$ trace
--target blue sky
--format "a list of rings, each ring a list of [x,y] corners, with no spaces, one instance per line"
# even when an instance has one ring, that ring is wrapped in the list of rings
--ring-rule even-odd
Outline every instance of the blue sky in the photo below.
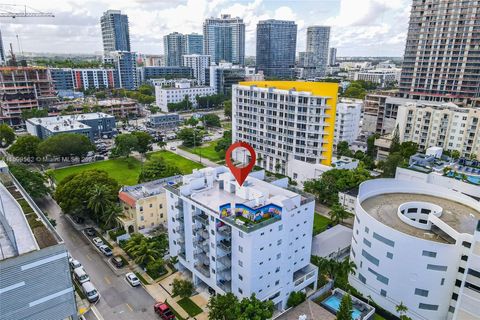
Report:
[[[0,19],[0,23],[5,47],[12,42],[16,51],[18,47],[16,37],[18,33],[23,51],[35,52],[82,53],[100,52],[102,48],[99,18],[106,9],[119,9],[129,15],[132,50],[150,54],[163,54],[163,36],[174,31],[186,33],[193,32],[202,33],[202,21],[208,17],[226,13],[243,18],[246,24],[246,55],[255,55],[255,29],[258,21],[272,18],[296,21],[298,26],[297,51],[305,50],[306,27],[313,25],[328,25],[332,27],[330,46],[337,47],[339,56],[403,56],[411,0],[245,0],[241,1],[217,0],[102,0],[28,1],[10,1],[10,3],[25,4],[39,10],[55,13],[56,18],[32,18]]]

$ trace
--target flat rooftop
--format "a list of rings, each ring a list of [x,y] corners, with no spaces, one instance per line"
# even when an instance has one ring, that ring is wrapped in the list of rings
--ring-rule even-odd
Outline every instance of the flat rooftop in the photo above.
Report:
[[[35,118],[28,119],[29,122],[35,125],[40,125],[47,126],[52,124],[57,125],[66,122],[73,122],[85,120],[94,120],[104,118],[114,118],[113,116],[105,113],[99,112],[92,112],[94,113],[89,113],[70,115],[49,117]]]
[[[132,197],[137,200],[148,197],[165,192],[164,186],[170,182],[174,183],[180,181],[181,181],[182,176],[178,175],[177,176],[167,177],[169,178],[160,179],[140,184],[132,186],[127,186],[123,187],[121,191],[127,193]]]
[[[480,212],[475,209],[455,201],[430,195],[411,193],[384,193],[386,194],[377,195],[364,200],[361,205],[373,218],[394,229],[409,235],[428,240],[444,243],[450,243],[436,233],[431,231],[419,229],[409,225],[400,220],[397,214],[397,210],[401,204],[415,201],[424,202],[428,202],[442,207],[443,211],[440,219],[458,232],[461,233],[473,234],[478,220],[480,220]]]
[[[312,242],[312,254],[321,257],[326,257],[332,253],[341,250],[350,246],[352,241],[353,230],[349,228],[339,224],[328,229],[313,237]]]

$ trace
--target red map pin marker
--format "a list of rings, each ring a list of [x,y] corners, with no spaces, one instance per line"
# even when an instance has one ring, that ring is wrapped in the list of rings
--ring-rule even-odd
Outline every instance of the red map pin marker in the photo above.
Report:
[[[256,162],[256,155],[255,151],[252,146],[245,142],[240,141],[233,144],[227,149],[226,154],[226,158],[225,158],[227,166],[228,166],[239,185],[242,186],[248,175],[250,173]],[[250,154],[250,163],[246,166],[242,168],[236,167],[231,161],[231,155],[234,149],[238,148],[242,147],[248,150]]]

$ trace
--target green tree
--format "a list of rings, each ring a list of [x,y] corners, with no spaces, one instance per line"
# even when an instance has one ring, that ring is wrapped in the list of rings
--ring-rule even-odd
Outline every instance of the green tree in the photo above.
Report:
[[[221,127],[221,124],[219,116],[215,114],[211,113],[209,114],[205,114],[202,118],[202,119],[204,126],[217,127]]]
[[[170,264],[174,265],[178,263],[179,261],[178,256],[171,256],[169,261],[170,263]]]
[[[343,156],[352,157],[353,155],[352,151],[349,149],[349,145],[347,141],[342,141],[337,144],[337,148],[336,152],[338,156]]]
[[[245,298],[240,301],[240,313],[239,320],[253,320],[251,319],[259,320],[263,320],[270,319],[273,315],[274,305],[271,300],[263,301],[260,300],[255,297],[255,294],[252,294],[249,298]]]
[[[453,150],[452,152],[451,150],[451,156],[453,159],[457,159],[460,158],[461,153],[459,153],[461,152],[457,150]]]
[[[298,292],[292,291],[287,301],[287,308],[294,307],[300,304],[305,301],[306,297],[306,294],[302,292]]]
[[[143,84],[138,87],[138,91],[139,93],[144,95],[153,96],[154,94],[154,87],[151,85],[147,84]]]
[[[167,142],[166,142],[162,140],[163,141],[158,141],[157,144],[158,147],[162,149],[163,149],[167,146]]]
[[[173,165],[167,164],[165,160],[161,157],[154,157],[147,161],[143,166],[140,173],[139,178],[139,183],[150,181],[163,178],[169,177],[181,174],[181,170],[177,167]]]
[[[349,217],[350,215],[350,213],[348,212],[342,207],[338,204],[334,204],[331,209],[329,213],[331,219],[333,223],[337,224],[343,222],[343,220]]]
[[[100,220],[105,214],[109,210],[110,210],[113,205],[113,200],[111,196],[111,193],[107,185],[100,184],[94,186],[88,195],[88,199],[87,208],[91,210],[95,219],[98,225]]]
[[[26,120],[32,118],[36,118],[47,117],[48,115],[48,110],[46,109],[25,109],[27,110],[23,110],[21,116],[22,120]]]
[[[199,122],[200,121],[196,118],[192,116],[186,120],[185,121],[185,125],[189,125],[195,127]]]
[[[229,119],[233,118],[232,117],[232,101],[230,100],[228,100],[224,102],[224,115]]]
[[[374,144],[376,139],[380,137],[379,136],[378,134],[371,134],[367,139],[367,149],[366,154],[373,159],[376,155],[376,149]]]
[[[184,142],[182,142],[183,146],[188,147],[194,147],[199,146],[202,144],[202,140],[204,135],[202,131],[195,129],[188,128],[184,128],[178,132],[177,137]]]
[[[106,210],[101,217],[101,218],[103,225],[103,229],[107,230],[111,228],[116,226],[117,224],[116,218],[123,212],[123,210],[121,206],[112,203],[110,206],[108,206]]]
[[[35,199],[39,199],[49,194],[50,190],[46,185],[46,179],[41,173],[31,170],[24,165],[16,164],[10,164],[9,169],[13,175],[18,181],[29,195]]]
[[[343,97],[346,97],[360,99],[364,99],[366,95],[366,90],[360,86],[355,84],[351,84],[345,91],[343,94]]]
[[[42,142],[38,137],[30,135],[24,135],[26,136],[21,136],[17,138],[17,139],[7,150],[9,153],[18,158],[22,158],[22,162],[34,162],[36,161],[38,145]]]
[[[393,153],[400,152],[401,146],[400,141],[399,130],[399,126],[397,125],[393,132],[390,146],[389,151],[389,153]]]
[[[414,142],[410,141],[406,141],[400,144],[400,152],[402,156],[406,159],[408,159],[412,156],[416,154],[418,150],[418,144]]]
[[[240,305],[237,297],[232,293],[230,292],[224,295],[217,295],[211,296],[207,305],[209,312],[209,320],[238,320],[240,313]]]
[[[157,259],[161,258],[162,255],[160,250],[158,250],[158,244],[155,243],[155,241],[150,240],[141,234],[133,234],[124,246],[124,250],[131,255],[136,263],[145,266]]]
[[[396,172],[396,168],[400,166],[404,163],[405,159],[403,157],[400,153],[393,153],[392,155],[391,153],[383,163],[379,164],[379,168],[383,170],[383,172],[382,176],[384,177],[391,178],[395,177]]]
[[[223,136],[220,140],[217,141],[217,143],[214,148],[217,153],[223,158],[224,157],[227,150],[230,146],[232,143],[232,131],[230,130],[226,130],[228,131],[224,131]]]
[[[190,297],[193,294],[194,290],[194,286],[192,282],[187,280],[176,278],[173,281],[172,285],[173,287],[172,292],[173,296],[179,296],[182,298]]]
[[[1,124],[0,127],[0,143],[2,147],[7,147],[11,144],[12,144],[15,139],[15,134],[12,128],[6,124]]]
[[[42,156],[58,157],[67,158],[71,160],[74,157],[78,157],[80,161],[91,151],[95,151],[95,147],[89,139],[89,138],[81,134],[69,133],[61,133],[49,137],[41,142],[38,146],[37,151],[37,155]]]
[[[400,304],[396,306],[396,310],[399,315],[400,320],[411,320],[411,318],[407,316],[406,317],[407,310],[408,312],[408,307],[403,304],[403,302],[400,302]]]
[[[141,131],[136,131],[131,134],[137,139],[137,143],[135,147],[135,151],[139,152],[140,154],[145,155],[148,151],[152,151],[152,145],[153,139],[151,135],[145,132]]]
[[[87,170],[81,172],[75,173],[64,178],[57,186],[54,197],[64,213],[69,213],[75,215],[85,216],[97,220],[97,217],[92,208],[94,207],[90,200],[92,196],[92,190],[96,190],[99,186],[103,185],[108,192],[104,200],[110,203],[114,203],[117,201],[119,186],[116,180],[110,178],[107,172],[100,170]],[[101,211],[99,206],[97,212]]]
[[[120,134],[115,137],[115,146],[112,150],[112,155],[115,157],[129,157],[132,152],[137,148],[138,144],[138,140],[136,136],[132,134]]]
[[[340,306],[338,311],[336,315],[336,319],[339,320],[351,320],[352,318],[353,307],[351,298],[350,294],[346,293],[342,298]]]

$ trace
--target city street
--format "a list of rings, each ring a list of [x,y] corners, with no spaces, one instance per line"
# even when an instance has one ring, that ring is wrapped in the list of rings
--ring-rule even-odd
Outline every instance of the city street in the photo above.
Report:
[[[45,200],[37,202],[41,209],[48,213],[49,217],[55,219],[57,223],[56,229],[63,239],[71,255],[83,265],[93,284],[100,293],[101,297],[97,304],[95,305],[96,309],[85,314],[86,319],[118,319],[122,320],[141,319],[158,319],[153,310],[154,299],[141,287],[131,287],[125,280],[124,275],[127,271],[120,275],[116,275],[100,253],[96,250],[83,233],[77,231],[65,217],[61,213],[61,209],[54,200],[50,198],[46,198]]]

